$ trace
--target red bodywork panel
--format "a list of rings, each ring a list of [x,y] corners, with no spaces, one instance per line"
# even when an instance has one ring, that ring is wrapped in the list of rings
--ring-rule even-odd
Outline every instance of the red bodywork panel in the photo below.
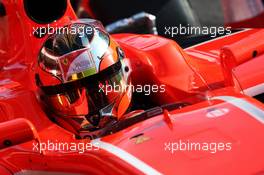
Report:
[[[8,122],[18,122],[20,127],[25,129],[25,141],[30,137],[30,141],[5,148],[0,150],[0,174],[29,173],[51,173],[60,172],[64,174],[165,174],[227,174],[261,174],[264,170],[264,136],[264,105],[251,97],[243,95],[244,90],[264,83],[263,72],[263,54],[259,54],[254,59],[248,57],[248,61],[235,67],[234,73],[225,78],[225,70],[221,63],[220,51],[224,46],[231,45],[256,34],[259,30],[247,30],[194,46],[183,50],[174,41],[151,35],[143,35],[121,34],[113,36],[124,50],[132,68],[132,80],[134,84],[166,84],[166,90],[165,94],[157,94],[150,97],[160,104],[189,100],[190,105],[181,109],[168,111],[115,133],[93,141],[87,139],[79,140],[71,133],[52,122],[44,112],[37,99],[34,72],[38,52],[45,38],[39,39],[32,35],[33,27],[41,26],[33,22],[24,14],[22,0],[15,2],[3,1],[9,18],[0,18],[0,61],[1,65],[0,78],[0,122],[5,122],[0,125],[1,137],[3,132],[13,131],[12,135],[21,133],[14,131],[18,126]],[[201,151],[174,151],[176,142],[212,143],[224,142],[229,150],[215,152]],[[47,142],[59,143],[90,144],[91,150],[83,153],[69,151],[47,150],[40,152],[33,147],[38,143],[49,143]],[[72,9],[68,7],[64,17],[49,25],[60,26],[69,22],[69,17],[75,19]],[[234,87],[225,85],[227,80],[233,82]],[[248,45],[244,45],[240,50],[247,49]],[[18,121],[11,121],[19,118],[25,118]],[[10,129],[4,131],[4,127]]]

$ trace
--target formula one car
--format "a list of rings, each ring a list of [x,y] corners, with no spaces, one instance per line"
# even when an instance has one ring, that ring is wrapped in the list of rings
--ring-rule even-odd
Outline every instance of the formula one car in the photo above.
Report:
[[[39,102],[36,95],[35,66],[39,52],[48,35],[40,35],[41,31],[51,27],[63,26],[77,18],[68,0],[45,1],[21,0],[14,1],[5,0],[1,2],[0,31],[0,159],[0,175],[15,174],[19,175],[26,174],[162,174],[227,174],[252,174],[261,175],[264,171],[264,136],[264,70],[264,29],[248,29],[187,48],[183,49],[174,41],[154,35],[116,34],[112,36],[124,50],[126,56],[131,62],[132,82],[136,85],[152,84],[165,85],[165,92],[152,94],[148,96],[137,94],[133,103],[145,105],[145,111],[134,117],[116,123],[102,132],[93,133],[84,138],[80,138],[53,122],[45,112]]]

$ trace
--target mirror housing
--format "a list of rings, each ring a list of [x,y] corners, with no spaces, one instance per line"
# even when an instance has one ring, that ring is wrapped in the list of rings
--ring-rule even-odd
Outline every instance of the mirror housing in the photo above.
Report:
[[[0,149],[2,149],[27,142],[34,140],[39,140],[37,132],[33,124],[28,120],[21,118],[17,119],[16,119],[5,122],[0,123]]]

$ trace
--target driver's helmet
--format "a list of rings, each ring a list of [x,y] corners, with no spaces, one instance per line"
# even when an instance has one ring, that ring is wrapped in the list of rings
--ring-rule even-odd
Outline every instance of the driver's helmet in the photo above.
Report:
[[[70,125],[76,125],[76,121],[86,119],[88,123],[94,126],[99,126],[101,121],[110,121],[109,119],[117,120],[121,118],[128,108],[131,100],[131,90],[129,85],[129,66],[125,60],[123,51],[119,46],[104,29],[100,22],[92,20],[73,22],[57,31],[48,37],[40,51],[38,59],[38,70],[36,74],[36,82],[39,89],[41,99],[49,111],[57,118],[62,118],[66,121],[71,121]]]

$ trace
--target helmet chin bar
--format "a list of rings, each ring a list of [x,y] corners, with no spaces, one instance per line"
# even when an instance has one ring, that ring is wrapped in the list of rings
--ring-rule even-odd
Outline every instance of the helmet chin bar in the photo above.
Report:
[[[114,104],[115,103],[113,103],[108,105],[102,109],[96,114],[89,115],[89,114],[85,116],[88,121],[95,127],[102,128],[110,121],[115,119],[117,117],[113,114]]]

